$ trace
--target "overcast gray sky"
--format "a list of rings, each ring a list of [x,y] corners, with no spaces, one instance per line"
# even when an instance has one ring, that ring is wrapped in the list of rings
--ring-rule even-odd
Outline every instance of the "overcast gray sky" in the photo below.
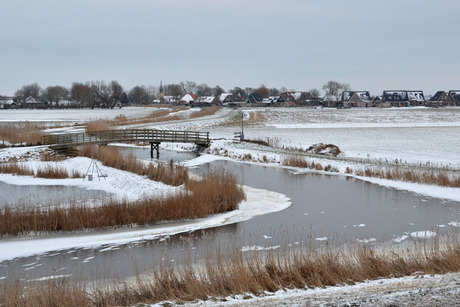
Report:
[[[262,84],[271,87],[284,87],[300,90],[320,89],[329,80],[349,83],[354,90],[370,90],[375,96],[386,89],[422,89],[427,95],[439,90],[460,89],[460,1],[450,0],[257,0],[0,0],[0,94],[11,95],[23,85],[36,82],[43,87],[54,85],[70,86],[73,81],[84,82],[94,80],[117,80],[127,91],[136,85],[159,85],[160,79],[165,83],[176,83],[187,80],[221,86],[225,89],[236,87],[257,87]]]

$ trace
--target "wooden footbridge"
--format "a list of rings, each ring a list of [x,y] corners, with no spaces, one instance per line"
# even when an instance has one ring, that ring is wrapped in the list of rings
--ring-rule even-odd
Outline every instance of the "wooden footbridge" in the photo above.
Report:
[[[187,131],[156,130],[152,129],[130,129],[128,130],[109,130],[80,133],[73,133],[46,135],[42,137],[42,144],[50,145],[52,149],[63,149],[85,144],[106,144],[115,142],[130,143],[138,142],[143,143],[150,143],[151,147],[150,154],[153,159],[153,151],[156,150],[157,158],[159,155],[159,146],[161,142],[186,143],[193,143],[206,148],[210,145],[209,132]]]

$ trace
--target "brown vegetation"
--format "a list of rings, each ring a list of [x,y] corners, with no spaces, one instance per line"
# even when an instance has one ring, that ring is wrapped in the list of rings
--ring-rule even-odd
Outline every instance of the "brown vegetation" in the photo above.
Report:
[[[209,174],[200,181],[189,181],[186,186],[186,191],[165,199],[146,199],[134,202],[110,202],[98,207],[87,207],[83,205],[73,205],[68,208],[53,207],[48,209],[36,208],[12,208],[6,207],[0,211],[0,235],[14,235],[27,234],[31,232],[37,233],[63,231],[68,232],[89,229],[101,229],[126,225],[149,225],[164,221],[168,221],[199,218],[204,217],[237,209],[238,203],[245,198],[244,192],[238,184],[234,175],[222,172],[214,172]]]
[[[50,282],[41,286],[27,287],[24,293],[16,284],[6,285],[0,291],[0,304],[7,306],[34,306],[44,302],[50,302],[56,305],[77,306],[72,303],[77,302],[79,306],[129,306],[142,303],[157,303],[163,301],[185,302],[199,299],[206,300],[211,299],[216,300],[231,295],[250,293],[263,296],[266,290],[272,292],[282,289],[301,288],[299,289],[352,284],[369,280],[427,274],[441,274],[460,271],[460,244],[456,234],[449,236],[447,243],[441,245],[437,239],[423,244],[416,244],[403,250],[376,251],[364,245],[353,246],[346,250],[327,247],[320,251],[310,246],[280,253],[270,252],[266,254],[253,254],[245,258],[241,252],[236,252],[229,259],[222,259],[219,252],[208,255],[206,263],[202,268],[196,269],[189,264],[179,268],[175,268],[162,266],[151,273],[148,280],[138,277],[136,284],[118,283],[107,290],[97,290],[90,293],[62,282]],[[32,288],[36,291],[27,291]]]
[[[42,135],[42,130],[44,127],[39,125],[25,122],[26,123],[4,124],[0,124],[0,140],[2,145],[4,140],[12,144],[23,144],[29,146],[41,144],[40,143]]]
[[[422,184],[435,185],[447,187],[460,187],[460,177],[441,170],[428,170],[404,168],[397,166],[389,166],[383,167],[379,166],[377,167],[366,167],[362,169],[354,169],[348,166],[345,170],[345,174],[353,174],[357,176],[381,178],[383,179],[410,182]],[[340,172],[337,168],[330,165],[323,167],[320,163],[310,162],[301,156],[294,155],[284,158],[282,165],[288,166],[313,169],[318,170],[323,170],[330,172]]]
[[[38,178],[56,179],[75,178],[81,178],[83,177],[78,170],[74,170],[70,173],[64,168],[52,165],[47,165],[43,167],[36,170],[36,172],[32,169],[20,163],[16,162],[10,162],[8,163],[0,163],[0,173],[17,175],[24,176],[34,176]]]
[[[0,173],[17,175],[26,176],[30,176],[34,175],[34,174],[33,170],[27,167],[22,164],[16,162],[12,162],[10,163],[1,163],[0,166]]]
[[[421,184],[436,185],[447,187],[460,187],[460,177],[452,174],[449,175],[448,173],[444,171],[407,169],[403,169],[397,166],[395,167],[366,167],[362,169],[355,170],[354,173],[358,176],[374,177],[391,180],[403,181],[417,183]]]
[[[104,121],[94,121],[96,122],[91,122],[86,125],[86,131],[87,133],[97,131],[109,130],[111,126],[110,125],[108,122]]]
[[[138,174],[138,175],[145,176],[152,180],[162,182],[169,185],[178,186],[188,182],[188,172],[186,168],[178,165],[174,165],[172,162],[167,165],[159,164],[155,166],[151,163],[146,165],[131,155],[127,157],[122,156],[115,147],[103,146],[85,145],[80,151],[80,155],[101,161],[103,165]]]
[[[215,106],[211,107],[206,107],[201,109],[200,111],[194,112],[190,114],[190,118],[195,118],[207,116],[214,115],[219,109],[219,107]]]
[[[118,115],[114,120],[98,121],[88,123],[86,128],[86,132],[101,131],[110,129],[114,126],[123,126],[140,124],[144,124],[169,121],[178,120],[182,119],[182,117],[178,115],[170,115],[180,111],[188,109],[188,107],[182,106],[155,106],[156,109],[162,107],[165,109],[158,109],[143,117],[137,118],[128,118],[123,115]],[[197,112],[192,113],[189,118],[194,118],[201,117],[214,114],[218,111],[218,107],[212,107],[208,108],[204,108]]]

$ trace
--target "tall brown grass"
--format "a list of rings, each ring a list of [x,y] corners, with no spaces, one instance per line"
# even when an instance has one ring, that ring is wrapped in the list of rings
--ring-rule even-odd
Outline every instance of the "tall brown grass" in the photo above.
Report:
[[[42,131],[45,127],[41,125],[25,122],[19,122],[21,123],[9,124],[0,124],[0,144],[4,143],[1,141],[7,141],[12,144],[24,144],[28,146],[31,146],[40,144],[42,135]]]
[[[11,162],[9,163],[1,163],[0,166],[0,173],[7,174],[19,175],[24,176],[32,176],[34,175],[34,171],[30,168],[20,163],[15,162]]]
[[[150,273],[148,278],[138,277],[137,281],[131,284],[120,282],[107,289],[97,289],[90,293],[85,291],[83,287],[77,288],[63,282],[52,282],[32,289],[36,291],[22,291],[15,284],[4,286],[0,291],[0,304],[7,306],[34,306],[47,297],[52,302],[59,297],[61,304],[75,300],[82,306],[133,306],[137,304],[147,304],[165,301],[186,302],[198,299],[207,300],[220,300],[230,295],[245,294],[264,295],[266,291],[272,292],[282,289],[300,288],[300,289],[350,284],[370,280],[427,274],[441,274],[460,271],[460,244],[456,233],[447,237],[447,243],[441,245],[436,238],[428,243],[415,244],[404,249],[375,250],[365,245],[351,245],[351,247],[338,249],[326,246],[321,251],[308,245],[298,249],[287,249],[282,252],[255,253],[247,257],[237,251],[229,258],[222,258],[218,249],[208,255],[204,266],[194,268],[190,263],[181,267],[161,266]]]
[[[56,179],[75,178],[81,178],[84,176],[77,170],[72,170],[70,173],[65,169],[61,167],[53,165],[46,165],[39,168],[35,171],[31,168],[17,162],[11,162],[7,163],[0,163],[0,173],[17,175],[22,176],[34,176],[38,178]]]
[[[454,174],[450,174],[446,171],[436,170],[422,170],[403,168],[397,166],[395,167],[390,167],[367,167],[354,170],[354,174],[358,176],[373,177],[385,179],[417,183],[422,184],[435,185],[447,187],[453,187],[457,188],[460,187],[460,177]]]
[[[84,145],[80,151],[80,155],[101,161],[103,165],[138,174],[144,176],[152,180],[162,182],[169,185],[178,186],[188,182],[188,172],[185,167],[173,164],[172,162],[167,165],[159,164],[155,166],[150,163],[146,165],[131,155],[127,157],[122,156],[115,147],[107,146]]]
[[[354,169],[351,167],[347,167],[345,171],[346,174],[353,174],[357,176],[381,178],[383,179],[400,181],[431,185],[435,185],[447,187],[460,187],[460,177],[454,174],[444,170],[430,170],[418,169],[404,168],[397,165],[395,166],[388,165],[384,166],[368,167]],[[323,170],[331,172],[339,172],[337,168],[330,165],[323,167],[320,163],[316,163],[298,155],[293,155],[284,158],[282,164],[286,166],[289,166],[319,170]]]
[[[149,198],[134,202],[119,202],[110,201],[99,207],[89,207],[82,205],[73,205],[67,208],[63,208],[54,206],[46,209],[40,208],[27,208],[23,207],[15,208],[6,207],[0,211],[0,235],[16,235],[32,233],[47,233],[59,231],[68,232],[89,229],[103,229],[111,227],[141,225],[150,225],[160,222],[199,218],[236,209],[238,205],[245,197],[243,190],[238,184],[234,175],[222,172],[212,172],[199,181],[189,181],[186,186],[186,191],[167,198]]]
[[[91,122],[86,125],[86,132],[88,133],[96,131],[100,131],[107,130],[111,129],[111,124],[105,121],[94,121],[96,122]]]

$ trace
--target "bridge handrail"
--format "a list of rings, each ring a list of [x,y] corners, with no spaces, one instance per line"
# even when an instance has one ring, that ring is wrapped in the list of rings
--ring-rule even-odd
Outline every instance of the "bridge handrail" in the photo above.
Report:
[[[176,142],[193,143],[209,145],[210,141],[209,136],[209,132],[191,131],[158,130],[147,129],[129,129],[125,130],[108,130],[78,133],[56,134],[46,135],[42,137],[42,144],[53,145],[75,144],[94,143],[101,143],[121,141],[165,142]]]

